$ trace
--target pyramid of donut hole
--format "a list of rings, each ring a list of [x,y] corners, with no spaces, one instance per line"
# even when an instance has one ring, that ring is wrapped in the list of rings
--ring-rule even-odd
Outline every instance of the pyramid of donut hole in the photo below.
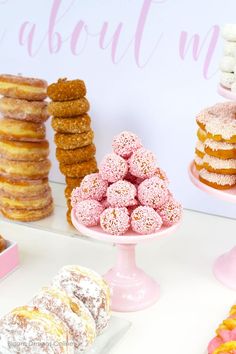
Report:
[[[0,253],[4,251],[7,247],[7,243],[5,239],[0,235]]]

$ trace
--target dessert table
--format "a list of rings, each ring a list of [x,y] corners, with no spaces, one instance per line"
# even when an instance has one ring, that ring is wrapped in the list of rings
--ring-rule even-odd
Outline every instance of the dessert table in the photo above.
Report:
[[[132,326],[122,339],[112,350],[109,354],[138,354],[145,353],[154,354],[158,352],[166,354],[197,354],[204,353],[208,342],[213,336],[215,329],[227,313],[228,309],[235,301],[235,292],[226,288],[215,280],[211,270],[211,265],[216,256],[221,254],[223,249],[230,249],[235,243],[235,234],[236,220],[207,215],[191,211],[185,211],[182,225],[172,236],[160,238],[159,242],[147,243],[137,248],[137,257],[139,265],[154,278],[161,282],[162,286],[160,299],[154,306],[142,311],[130,313],[115,313],[116,317],[124,318],[132,322]],[[68,226],[68,232],[72,237],[65,236],[62,232],[47,231],[9,222],[1,217],[0,224],[0,233],[5,237],[18,242],[20,252],[21,266],[6,278],[0,281],[0,317],[14,307],[28,302],[39,289],[50,281],[60,267],[67,264],[80,264],[93,269],[102,274],[108,269],[113,262],[115,254],[115,248],[110,244],[94,241],[85,237],[79,237]]]

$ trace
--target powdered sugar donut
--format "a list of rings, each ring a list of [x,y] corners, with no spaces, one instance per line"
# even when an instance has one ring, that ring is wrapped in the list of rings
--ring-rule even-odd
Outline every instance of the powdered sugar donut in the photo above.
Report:
[[[224,55],[229,56],[236,57],[236,42],[225,41],[224,44]]]
[[[109,204],[113,207],[125,207],[136,204],[135,203],[135,199],[137,192],[135,186],[131,183],[127,181],[119,181],[110,185],[107,190],[107,200]]]
[[[70,296],[72,295],[74,296],[84,303],[92,315],[95,321],[96,325],[97,333],[100,334],[107,325],[110,318],[110,290],[106,282],[100,275],[93,271],[84,267],[79,266],[75,265],[69,265],[62,268],[54,279],[52,284],[53,286],[63,290]]]
[[[181,204],[172,198],[169,198],[158,210],[158,212],[162,219],[164,227],[165,226],[171,226],[176,223],[180,221],[182,214],[182,208]]]
[[[231,87],[235,80],[235,76],[234,73],[230,72],[229,74],[229,72],[225,72],[221,71],[220,74],[220,84],[224,87],[230,89],[231,89]]]
[[[230,56],[223,56],[220,62],[220,69],[221,71],[229,73],[233,73],[234,72],[234,68],[236,64],[236,59],[234,57]]]
[[[80,223],[86,226],[94,226],[98,225],[100,217],[101,214],[103,210],[103,206],[98,201],[94,200],[83,200],[75,205],[75,214],[78,221]]]
[[[140,234],[150,234],[156,232],[161,228],[162,224],[162,220],[160,216],[153,208],[145,206],[139,206],[132,212],[131,217],[131,224],[132,230]]]
[[[132,153],[142,146],[141,142],[138,136],[132,132],[124,131],[113,138],[112,146],[115,153],[125,158],[126,158],[130,157]]]
[[[74,207],[75,207],[77,203],[81,202],[83,200],[82,195],[81,188],[79,187],[75,187],[77,188],[74,188],[71,194],[71,206]]]
[[[205,169],[201,169],[199,172],[199,180],[203,183],[213,188],[221,190],[225,189],[229,189],[236,185],[236,175],[227,175],[214,173],[210,172]]]
[[[94,342],[96,335],[96,327],[95,322],[92,316],[89,311],[86,307],[79,299],[72,295],[69,296],[66,292],[54,287],[47,288],[43,288],[33,299],[33,305],[40,309],[47,311],[56,315],[62,321],[66,324],[69,329],[74,341],[74,345],[78,353],[82,353]]]
[[[222,35],[224,39],[228,41],[235,42],[236,40],[236,24],[226,24],[222,29]]]
[[[130,225],[130,221],[129,214],[127,208],[113,208],[111,207],[104,210],[100,217],[100,224],[103,230],[108,233],[114,235],[121,235],[125,234],[126,231],[128,231]]]
[[[157,177],[153,177],[145,180],[139,185],[138,190],[138,198],[142,205],[148,206],[153,208],[155,209],[159,207],[167,200],[168,196],[168,190],[165,182],[159,178]]]
[[[81,194],[83,199],[94,199],[99,201],[105,196],[107,189],[108,185],[107,181],[102,179],[101,175],[98,173],[94,173],[84,177],[81,183],[80,188]]]
[[[137,177],[142,178],[148,178],[154,175],[155,172],[157,167],[156,164],[156,158],[154,154],[151,151],[144,148],[141,148],[136,151],[132,155],[129,160],[129,170],[131,174]]]
[[[110,153],[105,156],[102,161],[100,165],[100,173],[103,179],[108,181],[112,183],[124,178],[128,171],[128,166],[126,161],[120,156],[114,153]]]

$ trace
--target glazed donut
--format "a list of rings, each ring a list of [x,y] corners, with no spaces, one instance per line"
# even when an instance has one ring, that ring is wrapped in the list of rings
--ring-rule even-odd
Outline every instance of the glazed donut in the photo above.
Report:
[[[66,177],[66,185],[67,183],[68,187],[72,187],[74,188],[79,187],[81,182],[83,179],[83,177],[70,177],[66,176],[65,179]],[[94,171],[97,172],[97,171],[98,170]]]
[[[203,159],[199,157],[199,156],[195,154],[194,163],[197,170],[201,170],[203,167]]]
[[[44,80],[33,78],[28,78],[19,76],[4,74],[0,76],[0,94],[7,97],[22,99],[25,99],[29,101],[38,101],[44,100],[47,96],[47,82]]]
[[[50,102],[48,106],[48,110],[49,114],[58,117],[68,117],[77,116],[85,113],[89,110],[90,106],[88,100],[84,97],[79,99],[75,100],[60,102]]]
[[[236,42],[226,41],[224,43],[224,54],[225,56],[229,56],[236,57]]]
[[[232,175],[236,174],[236,159],[230,159],[224,160],[226,159],[221,159],[205,154],[203,160],[203,167],[209,172],[211,172],[219,174],[227,174]]]
[[[91,144],[80,148],[68,150],[65,150],[57,148],[56,151],[56,155],[57,159],[60,163],[71,164],[75,163],[89,160],[94,157],[94,156],[96,152],[96,148],[94,144]]]
[[[228,41],[235,42],[236,40],[236,25],[234,24],[226,24],[222,29],[222,35],[224,39]]]
[[[48,86],[47,93],[49,97],[50,97],[52,101],[64,101],[75,100],[84,97],[86,94],[86,87],[84,81],[78,79],[74,80],[68,80],[65,78],[61,79],[59,79],[57,83],[54,83]]]
[[[1,118],[0,121],[0,138],[5,140],[32,141],[40,141],[45,139],[46,133],[45,127],[44,124],[18,120],[9,118]]]
[[[197,136],[199,140],[203,143],[204,143],[207,138],[207,134],[206,134],[205,130],[201,129],[200,127],[197,132]]]
[[[71,149],[75,149],[90,145],[93,143],[94,134],[92,130],[88,132],[79,134],[70,134],[56,133],[54,138],[55,144],[56,144],[58,148],[66,150]]]
[[[31,197],[33,197],[44,194],[48,189],[48,178],[33,180],[20,179],[22,180],[16,179],[12,179],[8,177],[0,176],[0,195],[8,196],[12,197],[13,196],[16,198],[21,198],[26,196],[30,198]]]
[[[231,73],[221,71],[220,74],[220,84],[224,87],[230,89],[231,89],[231,87],[235,80],[235,76],[234,73],[229,72]]]
[[[5,159],[0,157],[0,174],[4,175],[8,175],[8,176],[13,178],[34,179],[41,179],[47,177],[51,166],[50,160],[46,159],[41,161],[13,161]]]
[[[234,73],[234,69],[236,64],[236,58],[235,58],[231,56],[223,56],[220,62],[220,70],[224,72],[230,73]]]
[[[9,160],[26,161],[38,161],[46,159],[49,154],[49,145],[48,141],[45,140],[41,142],[29,142],[4,140],[0,140],[0,156]]]
[[[91,125],[91,119],[88,114],[83,114],[83,115],[75,117],[61,118],[56,117],[52,118],[52,127],[56,132],[63,133],[81,133],[89,131],[91,128],[90,123]]]
[[[74,352],[71,343],[73,339],[66,324],[57,317],[53,313],[44,311],[35,307],[25,306],[14,309],[1,319],[0,324],[1,331],[0,336],[0,349],[2,353],[12,353],[16,354],[19,353],[36,354],[34,353],[47,354],[51,353],[58,354],[66,354]]]
[[[199,180],[203,183],[207,185],[216,189],[222,189],[220,190],[232,188],[236,183],[236,175],[226,175],[214,173],[210,172],[205,169],[201,169],[199,172]]]
[[[88,174],[94,173],[97,168],[97,166],[96,159],[94,158],[80,163],[74,164],[60,164],[60,169],[61,173],[67,176],[72,177],[82,177]],[[0,166],[1,168],[1,163]]]
[[[30,209],[24,209],[4,208],[2,206],[1,210],[2,214],[7,218],[12,220],[26,222],[36,221],[44,218],[49,216],[53,211],[53,202],[50,203],[50,204],[45,207],[41,209],[32,210]]]
[[[202,143],[199,139],[196,144],[195,152],[197,156],[200,156],[198,157],[203,158],[204,156],[205,151],[204,150],[204,143]]]
[[[7,247],[7,243],[5,239],[0,235],[0,253],[4,251]]]
[[[205,146],[204,149],[206,154],[222,159],[236,159],[236,144],[230,144],[225,142],[215,141],[211,139],[207,139],[205,142]]]
[[[41,195],[38,195],[33,197],[29,197],[27,196],[18,198],[14,196],[5,196],[0,194],[0,207],[7,208],[22,210],[34,210],[41,209],[48,206],[48,205],[52,203],[52,197],[50,188],[48,186],[48,190]]]

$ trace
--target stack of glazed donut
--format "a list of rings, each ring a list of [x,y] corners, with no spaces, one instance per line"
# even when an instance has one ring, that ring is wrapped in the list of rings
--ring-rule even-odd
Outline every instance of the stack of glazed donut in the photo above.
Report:
[[[236,24],[226,24],[222,30],[222,34],[225,41],[224,44],[224,49],[223,56],[220,62],[220,84],[224,87],[233,91],[234,92],[236,92]]]
[[[44,122],[48,119],[47,104],[44,100],[47,96],[47,82],[43,80],[10,75],[0,75],[0,94],[4,96],[0,100],[0,111],[1,115],[0,124],[0,209],[4,216],[10,219],[22,221],[34,221],[48,216],[53,210],[53,204],[51,192],[48,182],[48,175],[51,164],[48,158],[49,150],[49,144],[46,138],[46,131]]]
[[[97,171],[97,165],[95,156],[96,150],[95,146],[93,142],[94,134],[91,128],[91,118],[87,113],[90,107],[88,101],[85,96],[86,94],[86,87],[83,81],[78,79],[76,80],[59,79],[57,83],[54,83],[49,86],[47,92],[52,101],[48,106],[48,110],[52,116],[52,126],[55,132],[56,156],[60,166],[61,173],[66,176],[66,183],[65,196],[67,200],[68,209],[67,214],[67,220],[71,224],[71,206],[70,199],[71,193],[74,188],[79,186],[84,176]]]
[[[236,103],[226,102],[224,103],[219,103],[200,112],[196,119],[199,128],[197,132],[198,139],[195,150],[195,165],[199,173],[199,177],[200,181],[216,189],[228,189],[234,187],[236,184]]]
[[[96,336],[102,333],[107,326],[110,318],[110,289],[106,283],[100,275],[86,268],[74,265],[70,265],[62,268],[52,282],[51,286],[44,288],[33,298],[31,306],[24,306],[16,308],[0,320],[0,353],[8,353],[17,354],[22,353],[33,354],[38,353],[43,354],[82,353],[89,348],[96,338]]]

